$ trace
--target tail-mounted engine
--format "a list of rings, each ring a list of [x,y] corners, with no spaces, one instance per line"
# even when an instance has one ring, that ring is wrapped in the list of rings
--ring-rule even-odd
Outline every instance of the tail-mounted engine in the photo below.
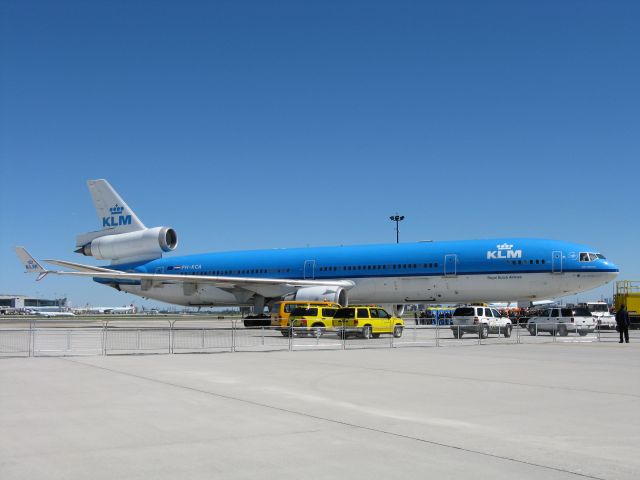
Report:
[[[172,251],[177,247],[178,241],[177,235],[174,229],[167,227],[156,227],[147,229],[123,233],[100,236],[79,247],[75,252],[102,260],[111,260],[115,263],[124,259],[128,261],[149,260],[162,257],[162,253]]]

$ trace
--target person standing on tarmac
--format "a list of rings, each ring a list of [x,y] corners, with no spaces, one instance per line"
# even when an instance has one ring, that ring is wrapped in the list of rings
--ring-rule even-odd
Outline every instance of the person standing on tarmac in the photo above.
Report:
[[[623,335],[626,343],[629,343],[629,332],[630,320],[629,315],[624,304],[622,304],[620,308],[616,313],[616,317],[617,328],[619,332],[620,336],[619,343],[623,343]]]

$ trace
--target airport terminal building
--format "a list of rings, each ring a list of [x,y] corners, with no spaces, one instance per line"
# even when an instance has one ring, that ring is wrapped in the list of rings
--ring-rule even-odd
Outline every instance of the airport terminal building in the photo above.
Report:
[[[50,299],[38,298],[22,295],[0,294],[0,310],[11,309],[16,309],[18,310],[33,307],[68,307],[68,298]]]

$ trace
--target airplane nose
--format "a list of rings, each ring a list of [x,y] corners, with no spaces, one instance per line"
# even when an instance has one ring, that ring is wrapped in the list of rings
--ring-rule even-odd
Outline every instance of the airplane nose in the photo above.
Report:
[[[608,281],[612,281],[613,280],[617,277],[619,273],[619,269],[617,265],[607,260],[602,263],[601,267],[606,273],[608,277]]]
[[[607,281],[608,282],[615,280],[619,273],[620,272],[616,270],[615,272],[609,272],[606,274],[608,278]]]

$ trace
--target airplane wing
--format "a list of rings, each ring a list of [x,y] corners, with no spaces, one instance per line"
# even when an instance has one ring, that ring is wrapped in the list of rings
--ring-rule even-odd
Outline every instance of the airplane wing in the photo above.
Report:
[[[27,273],[36,272],[40,274],[38,280],[49,274],[111,279],[144,280],[156,282],[182,284],[187,283],[209,284],[221,288],[243,287],[251,290],[251,286],[274,285],[296,287],[319,286],[333,286],[349,289],[355,285],[351,280],[310,280],[250,277],[200,276],[173,274],[141,273],[133,272],[123,272],[101,267],[97,267],[58,260],[44,260],[48,263],[73,269],[73,271],[48,270],[41,266],[24,247],[16,247],[16,253],[25,266]]]

